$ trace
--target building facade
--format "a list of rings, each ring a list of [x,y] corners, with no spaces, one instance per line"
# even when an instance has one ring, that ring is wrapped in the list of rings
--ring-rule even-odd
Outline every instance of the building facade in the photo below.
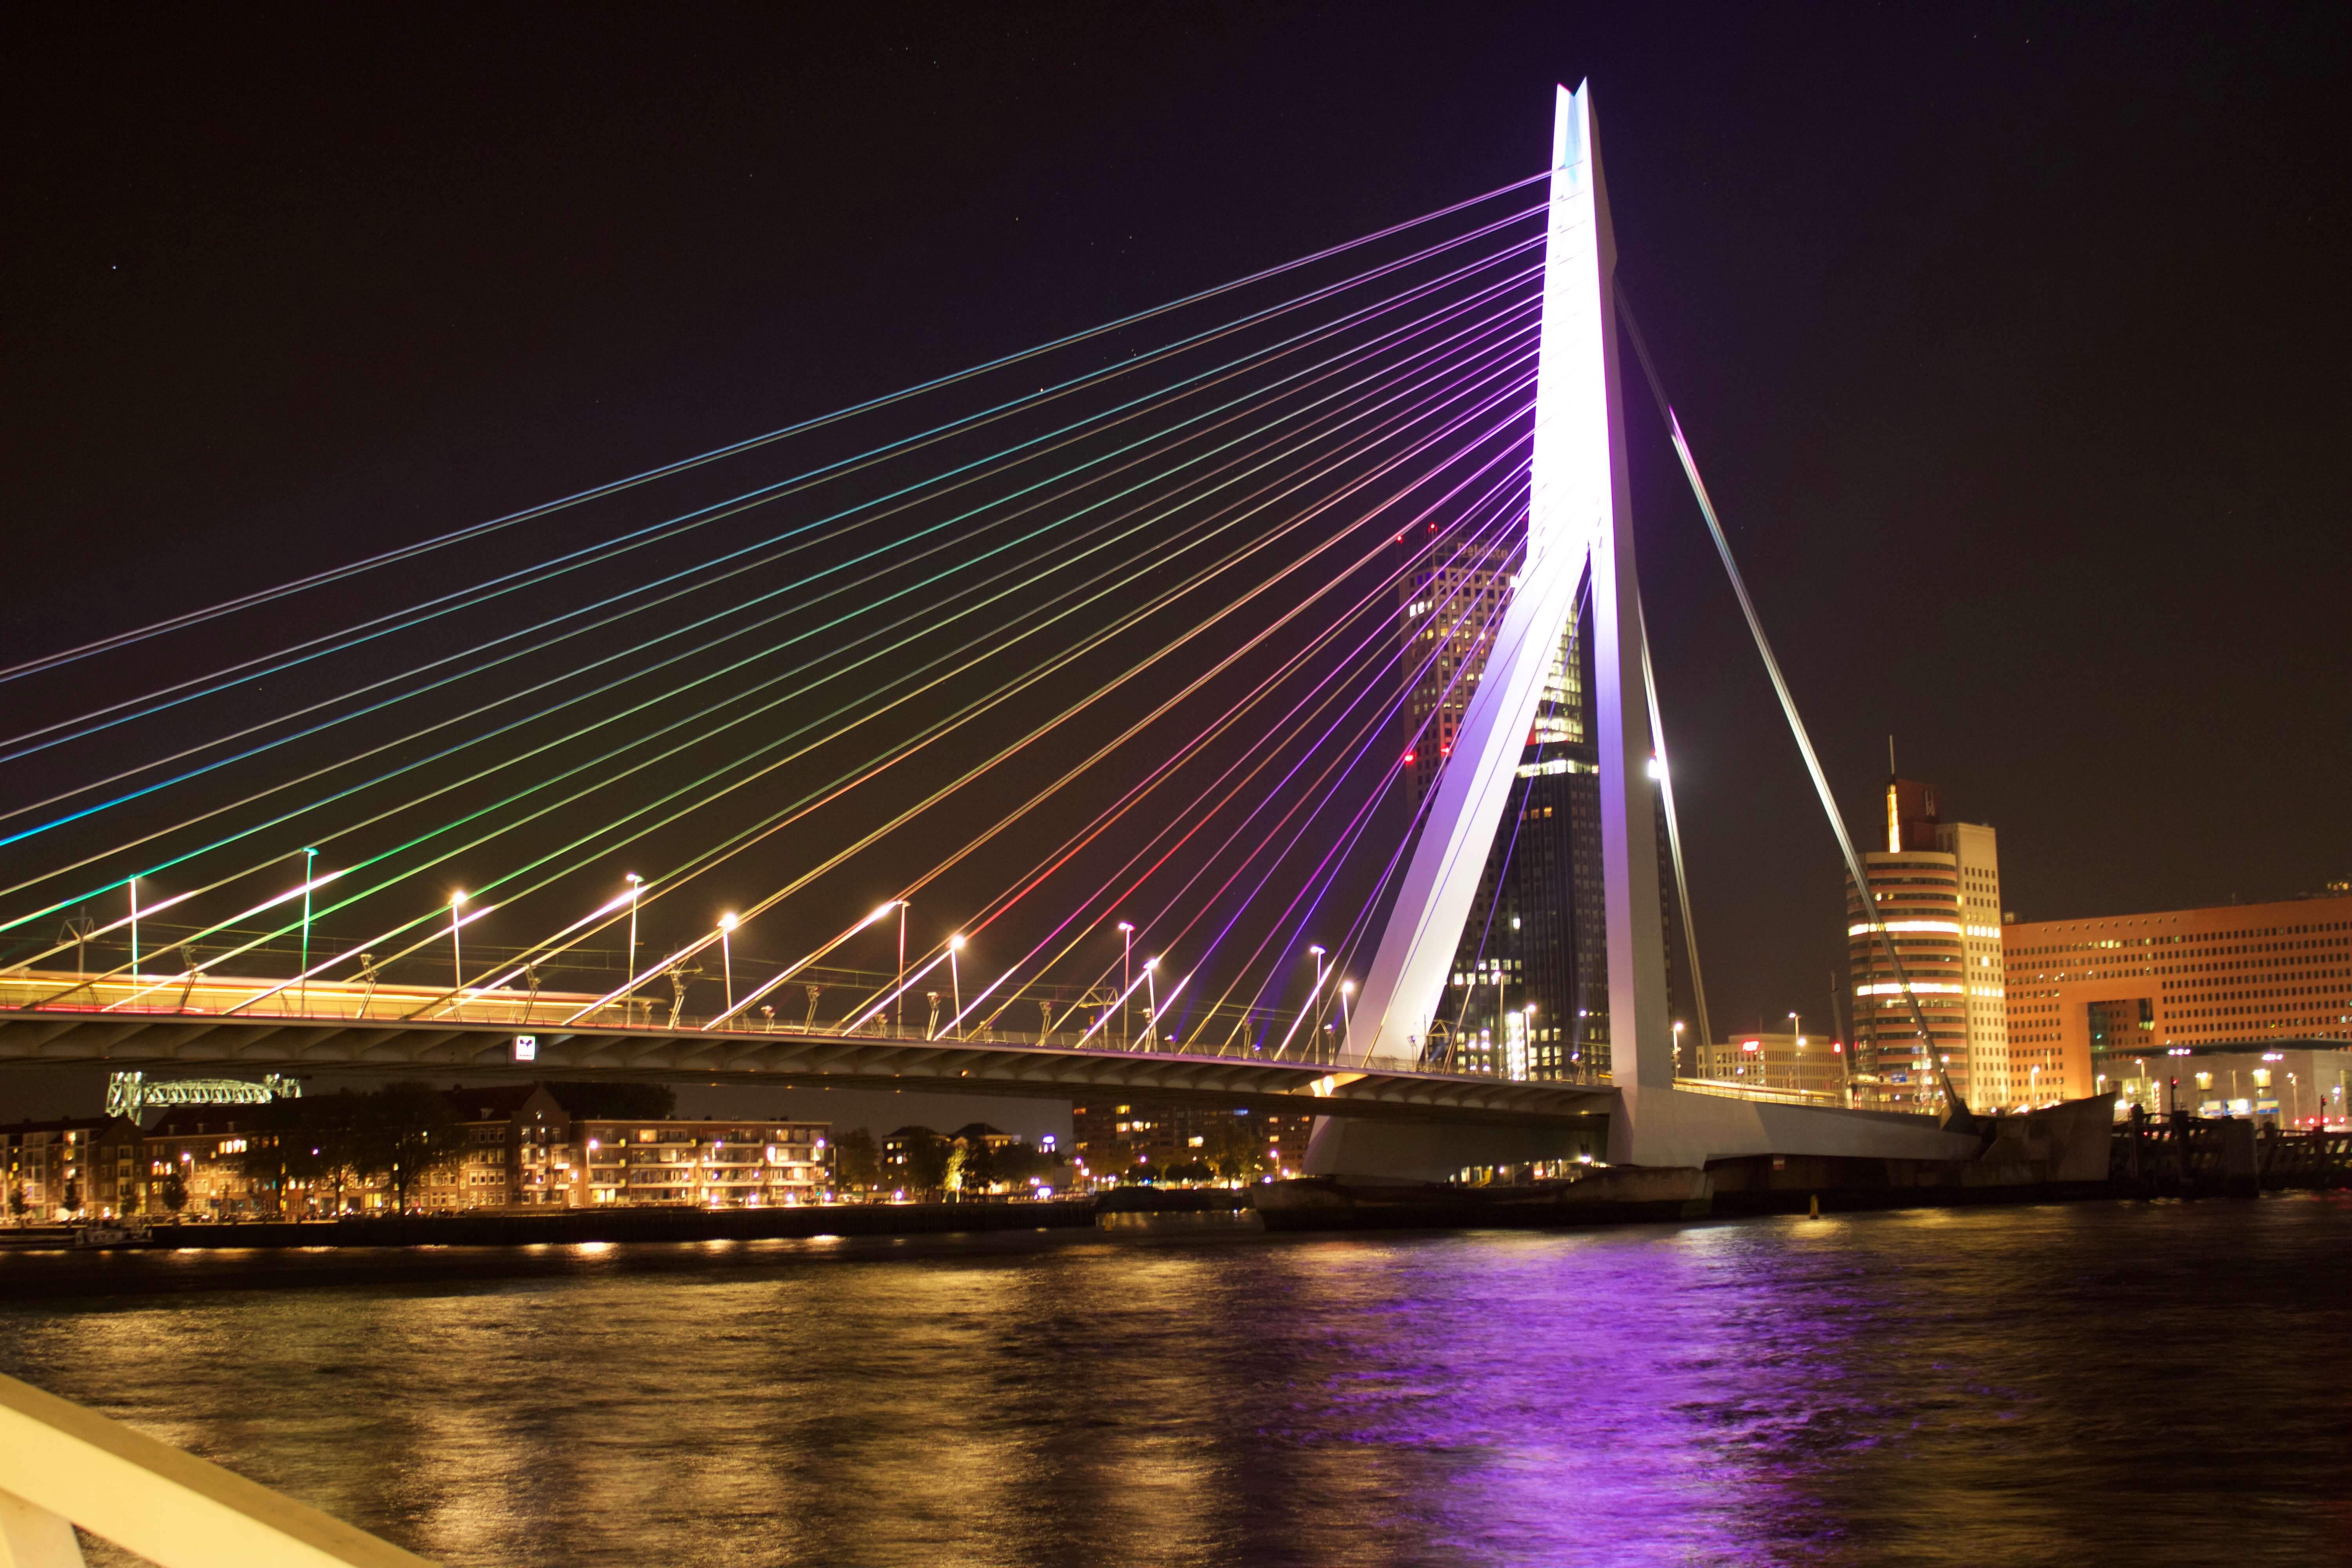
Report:
[[[550,1173],[550,1192],[562,1191],[572,1205],[656,1205],[737,1208],[787,1205],[824,1201],[833,1196],[828,1123],[741,1120],[709,1121],[586,1119],[573,1122],[570,1144],[532,1146],[517,1125],[508,1153],[518,1173],[530,1174],[536,1160]],[[560,1181],[565,1156],[578,1160],[568,1183]]]
[[[2314,897],[2265,903],[2211,907],[2078,920],[2010,923],[2003,927],[2004,959],[2020,1048],[2044,1099],[2079,1098],[2120,1081],[2170,1077],[2142,1071],[2139,1064],[2152,1055],[2260,1052],[2352,1038],[2352,889],[2338,883]]]
[[[460,1142],[457,1162],[425,1173],[408,1190],[409,1207],[427,1213],[627,1205],[758,1207],[825,1201],[833,1193],[827,1123],[765,1119],[711,1120],[573,1116],[543,1084],[451,1089],[444,1097]],[[5,1167],[13,1217],[22,1224],[128,1217],[230,1220],[388,1212],[397,1198],[383,1173],[280,1180],[252,1156],[276,1136],[252,1106],[173,1107],[143,1131],[131,1121],[100,1117],[0,1127],[0,1164]]]
[[[1706,1051],[1699,1075],[1713,1081],[1821,1097],[1832,1102],[1843,1104],[1847,1089],[1846,1054],[1843,1041],[1793,1032],[1756,1032],[1727,1037]]]
[[[5,1217],[16,1224],[47,1224],[121,1217],[137,1212],[142,1183],[140,1135],[135,1122],[103,1116],[25,1121],[0,1127],[0,1168],[5,1168]]]
[[[2014,1070],[2004,967],[1997,835],[1990,826],[1941,820],[1934,785],[1890,777],[1885,790],[1885,849],[1863,854],[1869,902],[1846,880],[1854,1104],[1871,1109],[1934,1113],[1943,1103],[1939,1068],[1964,1102],[1979,1110],[2019,1105],[2024,1088]],[[1910,1003],[1915,998],[1930,1037],[1923,1042]]]

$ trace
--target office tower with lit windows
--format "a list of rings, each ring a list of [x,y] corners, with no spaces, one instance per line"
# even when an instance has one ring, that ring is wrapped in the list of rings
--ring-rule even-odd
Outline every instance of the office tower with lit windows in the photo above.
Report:
[[[1439,1018],[1433,1020],[1427,1049],[1432,1060],[1518,1079],[1591,1079],[1608,1071],[1610,1041],[1607,952],[1601,867],[1599,777],[1586,699],[1592,687],[1590,609],[1580,591],[1577,616],[1564,630],[1462,936]],[[1400,593],[1409,689],[1402,770],[1407,799],[1416,807],[1425,799],[1446,756],[1491,643],[1491,628],[1512,585],[1509,577],[1455,559],[1426,566]],[[1666,930],[1670,1005],[1676,1019],[1688,1018],[1686,965],[1673,889],[1661,899]],[[1662,805],[1657,817],[1660,866],[1669,868]]]
[[[1940,1110],[1939,1063],[1962,1100],[1979,1110],[2011,1106],[2020,1091],[2011,1070],[2007,979],[2003,969],[1997,835],[1990,826],[1941,821],[1933,785],[1890,777],[1885,791],[1885,849],[1864,854],[1869,905],[1847,884],[1847,920],[1854,1040],[1854,1095],[1857,1107],[1924,1112]],[[1907,980],[1931,1037],[1923,1043],[1902,983]]]
[[[2153,1110],[2172,1109],[2167,1058],[2336,1048],[2352,1037],[2352,884],[2336,882],[2306,899],[2004,925],[2002,931],[2011,1005],[2016,1017],[2018,1057],[2040,1100],[2079,1098],[2123,1084],[2126,1094]],[[2296,1090],[2309,1086],[2308,1076],[2289,1086],[2282,1068],[2279,1084]],[[2200,1060],[2188,1068],[2191,1086],[2207,1066]]]

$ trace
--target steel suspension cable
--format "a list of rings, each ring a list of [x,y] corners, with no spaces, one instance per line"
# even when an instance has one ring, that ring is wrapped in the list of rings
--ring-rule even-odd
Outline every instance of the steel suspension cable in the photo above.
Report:
[[[1467,209],[1550,176],[1547,174],[1530,176],[1332,247],[1102,324],[821,416],[477,524],[121,633],[1,668],[0,681],[10,680],[251,607],[509,527],[873,411],[1129,326],[1315,263]]]

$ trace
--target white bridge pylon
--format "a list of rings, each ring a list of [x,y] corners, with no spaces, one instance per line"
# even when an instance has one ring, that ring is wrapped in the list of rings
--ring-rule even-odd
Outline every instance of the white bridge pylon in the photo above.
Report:
[[[1595,700],[1613,1073],[1621,1090],[1671,1082],[1673,1068],[1649,764],[1654,751],[1642,679],[1640,622],[1618,378],[1612,288],[1614,256],[1588,85],[1557,93],[1526,556],[1486,661],[1472,692],[1353,1017],[1349,1060],[1415,1058],[1441,1006],[1460,940],[1538,708],[1543,678],[1559,647],[1586,563],[1591,570]]]
[[[1454,958],[1538,707],[1544,674],[1560,645],[1580,577],[1590,563],[1593,619],[1592,653],[1614,1111],[1608,1138],[1612,1163],[1687,1166],[1741,1153],[1808,1152],[1937,1158],[1966,1157],[1976,1141],[1869,1114],[1748,1103],[1676,1090],[1666,983],[1644,645],[1632,526],[1613,285],[1615,251],[1589,84],[1557,90],[1534,424],[1528,540],[1523,566],[1460,725],[1352,1017],[1342,1060],[1355,1068],[1417,1060],[1443,1003]],[[1377,1173],[1383,1152],[1328,1123],[1318,1132],[1308,1166],[1319,1173]]]

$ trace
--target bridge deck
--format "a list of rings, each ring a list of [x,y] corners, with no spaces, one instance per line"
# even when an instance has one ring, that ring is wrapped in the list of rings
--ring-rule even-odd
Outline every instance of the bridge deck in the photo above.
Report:
[[[1344,1068],[1317,1058],[1269,1058],[1202,1048],[1120,1048],[1102,1041],[992,1031],[983,1039],[927,1039],[867,1029],[851,1034],[780,1025],[705,1031],[692,1020],[654,1024],[640,1008],[592,1008],[584,1024],[560,1024],[592,996],[471,996],[457,1006],[433,1006],[433,993],[312,984],[304,1012],[290,991],[268,996],[268,1011],[231,1011],[271,983],[203,982],[184,996],[177,984],[139,994],[127,980],[81,980],[76,975],[6,975],[1,982],[0,1065],[101,1065],[117,1069],[493,1074],[588,1079],[676,1079],[855,1089],[908,1089],[1057,1098],[1121,1090],[1386,1119],[1443,1119],[1446,1121],[1556,1121],[1605,1112],[1614,1099],[1606,1084],[1519,1081],[1381,1063]],[[531,1061],[514,1058],[518,1031],[535,1039]]]

